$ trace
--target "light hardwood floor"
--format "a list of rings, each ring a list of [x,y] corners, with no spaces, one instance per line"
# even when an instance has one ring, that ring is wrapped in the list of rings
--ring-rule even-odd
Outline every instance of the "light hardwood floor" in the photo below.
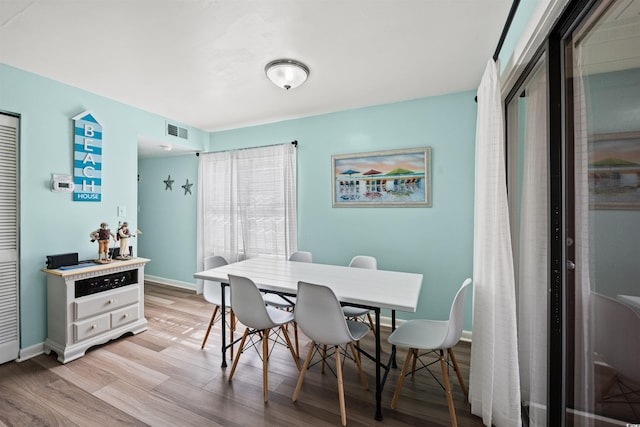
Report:
[[[283,347],[276,348],[269,359],[269,403],[263,403],[261,361],[254,350],[243,354],[232,382],[226,381],[232,362],[224,371],[221,367],[219,322],[215,324],[204,351],[199,348],[213,308],[200,295],[174,288],[145,284],[145,314],[149,322],[149,330],[134,336],[130,335],[92,349],[83,357],[64,365],[58,363],[54,354],[42,355],[20,363],[12,362],[0,365],[0,426],[110,426],[132,425],[169,426],[330,426],[341,425],[336,380],[329,370],[321,375],[319,364],[308,371],[297,403],[290,401],[299,374],[287,349]],[[371,361],[362,359],[370,386],[369,390],[363,389],[354,364],[349,361],[343,366],[348,426],[449,426],[449,417],[444,390],[424,371],[407,379],[396,410],[389,407],[400,369],[392,369],[383,393],[383,421],[375,421],[374,367]],[[470,414],[470,409],[452,371],[453,394],[459,426],[482,426],[481,419]],[[460,343],[454,350],[467,382],[470,348],[469,343]],[[300,334],[300,352],[304,358],[309,341]],[[371,334],[360,345],[373,352],[373,338]],[[386,360],[390,349],[386,341],[389,331],[382,329]],[[398,364],[402,364],[406,353],[399,351]]]

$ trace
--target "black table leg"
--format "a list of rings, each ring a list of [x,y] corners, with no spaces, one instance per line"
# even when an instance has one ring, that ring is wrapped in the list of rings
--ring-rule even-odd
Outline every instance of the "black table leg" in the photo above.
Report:
[[[222,363],[221,368],[227,368],[226,355],[226,308],[225,293],[225,289],[226,285],[223,283],[221,283],[221,311],[222,317],[221,321],[222,345]]]
[[[376,367],[376,412],[375,419],[379,421],[383,420],[381,405],[382,394],[381,371],[381,354],[380,331],[380,308],[375,308],[375,316],[376,330],[375,337],[376,347],[375,351]]]
[[[396,346],[392,344],[392,361],[391,366],[395,369],[397,368],[396,357]],[[392,332],[395,331],[396,327],[396,311],[392,309]]]

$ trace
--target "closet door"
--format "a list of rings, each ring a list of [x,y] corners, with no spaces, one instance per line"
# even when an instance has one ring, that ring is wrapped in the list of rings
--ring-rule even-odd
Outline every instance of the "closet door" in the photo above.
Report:
[[[18,148],[18,118],[0,113],[0,363],[4,363],[18,358],[19,352],[18,291]]]

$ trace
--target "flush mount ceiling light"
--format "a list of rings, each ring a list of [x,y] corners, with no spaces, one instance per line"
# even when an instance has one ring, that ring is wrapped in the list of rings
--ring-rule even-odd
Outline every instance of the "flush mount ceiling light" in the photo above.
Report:
[[[309,68],[304,64],[295,60],[285,59],[279,59],[270,62],[265,67],[265,72],[268,78],[277,86],[288,90],[299,86],[307,80],[309,73]]]

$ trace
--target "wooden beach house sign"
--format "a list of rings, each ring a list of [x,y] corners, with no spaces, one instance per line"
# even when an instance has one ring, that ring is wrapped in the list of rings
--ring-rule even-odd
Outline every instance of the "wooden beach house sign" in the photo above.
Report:
[[[89,202],[101,202],[102,177],[102,127],[96,119],[88,110],[73,117],[74,125],[74,201]]]

